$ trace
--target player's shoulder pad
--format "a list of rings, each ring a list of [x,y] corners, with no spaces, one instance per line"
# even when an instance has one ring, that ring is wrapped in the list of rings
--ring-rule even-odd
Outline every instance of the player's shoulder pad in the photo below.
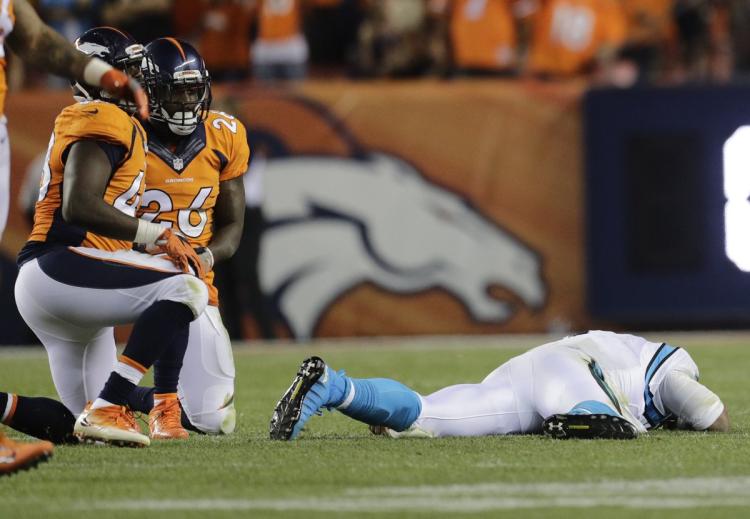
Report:
[[[130,147],[136,122],[131,116],[114,104],[101,101],[79,102],[67,107],[60,113],[55,123],[55,131],[58,136],[77,140],[82,139],[88,139],[103,140]]]
[[[205,123],[207,131],[214,135],[218,141],[225,142],[230,145],[237,143],[247,143],[247,133],[244,124],[236,117],[225,112],[210,110],[206,119]]]

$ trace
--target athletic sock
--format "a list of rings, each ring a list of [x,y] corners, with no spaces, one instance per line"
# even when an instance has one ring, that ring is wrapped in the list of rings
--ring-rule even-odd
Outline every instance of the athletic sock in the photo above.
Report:
[[[105,384],[97,399],[93,403],[91,408],[95,409],[112,405],[119,405],[124,406],[128,404],[129,397],[131,393],[136,386],[136,384],[125,378],[116,371],[111,373],[109,378]]]
[[[134,388],[128,396],[127,404],[132,410],[144,413],[149,413],[154,405],[154,387],[139,387]]]
[[[93,409],[113,404],[127,406],[130,394],[140,381],[143,375],[166,350],[172,348],[176,352],[181,350],[183,357],[187,341],[189,323],[195,318],[191,309],[184,304],[166,300],[156,302],[144,311],[135,322],[131,335],[116,368],[111,374],[104,388],[92,405]],[[174,343],[181,343],[177,347]]]
[[[609,406],[599,401],[590,400],[581,402],[576,405],[567,413],[573,415],[580,415],[603,414],[614,416],[619,416],[621,415]]]
[[[391,379],[355,379],[338,375],[346,381],[345,398],[335,406],[340,411],[347,416],[371,425],[382,425],[399,432],[408,429],[417,419],[421,411],[421,400],[417,393],[401,383]]]
[[[172,341],[165,350],[162,355],[154,364],[154,389],[157,394],[167,394],[176,393],[179,379],[179,375],[182,368],[184,355],[187,347],[189,334],[189,327],[185,327],[184,329],[176,332]]]
[[[78,443],[73,434],[75,418],[71,412],[60,402],[46,397],[27,397],[6,393],[0,393],[0,413],[2,413],[2,423],[20,432],[43,440],[47,440],[57,444],[66,443]]]

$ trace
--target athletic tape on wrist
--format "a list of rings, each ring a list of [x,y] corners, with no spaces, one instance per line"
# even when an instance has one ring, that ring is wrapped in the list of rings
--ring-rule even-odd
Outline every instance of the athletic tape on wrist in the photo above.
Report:
[[[154,243],[165,230],[161,225],[143,220],[139,220],[136,234],[133,241],[136,243],[150,245]]]
[[[113,69],[113,67],[101,59],[94,57],[86,64],[83,73],[83,81],[88,84],[94,86],[101,86],[101,77],[109,71]]]

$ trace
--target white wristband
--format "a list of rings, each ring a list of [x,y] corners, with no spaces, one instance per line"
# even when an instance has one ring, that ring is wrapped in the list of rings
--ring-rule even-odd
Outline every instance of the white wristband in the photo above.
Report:
[[[165,230],[161,225],[143,220],[138,220],[138,226],[134,241],[135,243],[149,245],[154,244]]]
[[[110,70],[114,68],[113,67],[101,59],[94,57],[86,65],[83,72],[83,81],[88,84],[94,86],[100,86],[102,76]]]

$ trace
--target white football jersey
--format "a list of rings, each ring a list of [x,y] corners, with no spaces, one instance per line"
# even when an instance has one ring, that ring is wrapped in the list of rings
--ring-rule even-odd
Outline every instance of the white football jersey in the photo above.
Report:
[[[658,426],[669,416],[670,410],[666,409],[662,401],[660,386],[668,372],[675,369],[680,370],[696,380],[699,376],[698,366],[684,349],[667,344],[650,342],[641,337],[604,331],[592,331],[585,334],[571,337],[540,347],[542,349],[549,347],[561,347],[577,350],[596,361],[603,373],[605,382],[614,393],[619,405],[624,407],[648,429]]]

